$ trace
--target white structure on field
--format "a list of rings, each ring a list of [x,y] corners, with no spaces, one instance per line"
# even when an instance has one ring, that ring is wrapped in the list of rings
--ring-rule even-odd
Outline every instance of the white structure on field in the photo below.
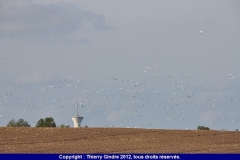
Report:
[[[84,117],[80,117],[78,114],[78,101],[76,105],[77,109],[77,114],[73,117],[72,118],[72,119],[74,123],[74,128],[79,128],[81,125],[81,121],[82,121]],[[83,108],[83,105],[82,106]]]

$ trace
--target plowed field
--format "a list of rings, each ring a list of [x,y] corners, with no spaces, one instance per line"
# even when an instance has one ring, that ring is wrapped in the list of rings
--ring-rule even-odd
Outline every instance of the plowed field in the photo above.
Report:
[[[16,128],[0,127],[0,153],[240,153],[240,132],[234,131],[211,131],[189,130],[173,130],[151,129],[141,129],[119,128],[77,128],[79,129],[71,128]]]

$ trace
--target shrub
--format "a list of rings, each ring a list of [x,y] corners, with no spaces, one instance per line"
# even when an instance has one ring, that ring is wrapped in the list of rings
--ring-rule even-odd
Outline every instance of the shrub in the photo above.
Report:
[[[210,128],[209,127],[201,126],[197,126],[197,130],[210,130]]]
[[[64,128],[70,128],[70,127],[67,123],[66,125],[62,124],[59,126],[57,127]]]

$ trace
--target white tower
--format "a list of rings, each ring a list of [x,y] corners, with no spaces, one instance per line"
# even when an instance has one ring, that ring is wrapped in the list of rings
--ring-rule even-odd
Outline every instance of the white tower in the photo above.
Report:
[[[84,117],[80,117],[78,114],[78,101],[76,105],[77,109],[77,114],[73,117],[72,118],[72,119],[74,123],[74,128],[79,128],[81,125],[81,121],[82,121]],[[83,108],[83,105],[82,106]]]

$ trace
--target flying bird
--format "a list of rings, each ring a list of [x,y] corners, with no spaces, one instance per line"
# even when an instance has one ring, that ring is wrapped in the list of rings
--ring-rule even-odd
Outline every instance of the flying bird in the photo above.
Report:
[[[200,31],[200,34],[203,34],[203,31]]]
[[[229,76],[231,80],[232,79],[236,77],[235,76],[234,74],[228,74],[228,78]]]

